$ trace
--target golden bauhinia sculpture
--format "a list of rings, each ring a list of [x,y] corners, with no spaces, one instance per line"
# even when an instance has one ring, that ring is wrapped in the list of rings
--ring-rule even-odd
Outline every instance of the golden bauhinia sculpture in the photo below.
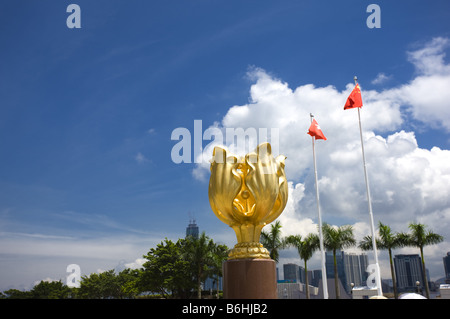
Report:
[[[286,157],[282,155],[274,158],[271,152],[271,146],[268,142],[258,145],[255,151],[249,153],[242,157],[231,154],[226,148],[218,146],[214,148],[211,163],[211,173],[209,185],[209,199],[212,210],[219,219],[234,229],[238,242],[229,254],[229,259],[246,258],[270,258],[268,251],[259,241],[262,228],[276,219],[282,212],[286,205],[288,197],[288,188],[284,170]]]

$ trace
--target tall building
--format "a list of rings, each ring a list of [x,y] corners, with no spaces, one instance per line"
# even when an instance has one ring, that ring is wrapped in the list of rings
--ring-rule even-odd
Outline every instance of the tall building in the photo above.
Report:
[[[189,222],[188,226],[186,229],[186,237],[191,236],[195,238],[196,239],[198,239],[199,235],[199,228],[196,223],[195,219],[191,219]]]
[[[343,257],[344,259],[344,271],[346,279],[346,286],[344,286],[347,291],[350,291],[352,282],[357,287],[361,286],[365,286],[368,277],[368,273],[366,272],[368,265],[368,258],[366,254],[344,253]]]
[[[294,282],[300,282],[300,279],[299,266],[293,263],[283,264],[284,280],[288,280]]]
[[[322,278],[322,273],[321,269],[317,269],[317,270],[308,271],[308,273],[312,273],[311,277],[308,278],[311,286],[319,287],[319,282]]]
[[[450,284],[450,252],[447,252],[447,256],[443,257],[444,268],[445,270],[445,282],[446,284]]]
[[[319,281],[321,278],[321,270],[308,270],[307,272],[308,280],[308,284],[311,286],[318,287],[319,283]],[[306,277],[305,270],[304,268],[300,266],[299,268],[300,272],[300,282],[305,284],[306,282]]]
[[[368,275],[366,271],[368,264],[368,259],[366,254],[362,254],[346,253],[344,251],[336,252],[336,262],[337,266],[338,276],[344,288],[347,292],[351,292],[351,282],[356,286],[365,286]],[[334,261],[332,252],[326,251],[326,271],[328,279],[334,278]]]
[[[299,266],[299,282],[304,283],[306,282],[306,277],[305,268],[301,266]]]
[[[405,254],[395,255],[394,260],[395,276],[396,274],[397,286],[399,291],[416,291],[417,287],[416,282],[420,282],[420,289],[424,288],[422,264],[420,256],[417,254],[413,254],[409,255]]]
[[[336,252],[336,261],[337,267],[338,277],[341,281],[344,287],[345,287],[346,278],[345,275],[343,262],[344,260],[343,256],[344,254],[343,250],[342,251]],[[330,251],[326,251],[326,272],[327,278],[333,279],[335,275],[334,272],[334,260],[333,253]]]
[[[297,283],[301,283],[306,284],[306,275],[305,268],[292,263],[288,263],[283,265],[284,276],[284,280],[288,281],[292,281]],[[318,287],[319,280],[321,279],[321,270],[308,270],[307,274],[308,276],[308,285]]]

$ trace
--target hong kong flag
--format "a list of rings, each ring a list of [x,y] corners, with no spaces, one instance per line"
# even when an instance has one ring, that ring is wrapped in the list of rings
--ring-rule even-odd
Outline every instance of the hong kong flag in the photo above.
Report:
[[[315,119],[313,119],[313,120],[310,127],[308,132],[306,133],[308,134],[315,138],[316,140],[319,139],[327,140],[327,139],[324,135],[319,125]]]
[[[363,104],[362,102],[361,91],[359,85],[360,84],[356,84],[355,88],[353,89],[348,98],[344,106],[344,110],[350,109],[353,108],[357,108],[357,107],[361,108]]]

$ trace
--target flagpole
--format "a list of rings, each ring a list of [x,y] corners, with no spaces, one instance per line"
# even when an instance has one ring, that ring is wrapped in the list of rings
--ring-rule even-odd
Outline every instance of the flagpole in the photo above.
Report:
[[[327,277],[326,273],[325,258],[325,254],[323,241],[322,226],[319,195],[318,184],[317,170],[316,166],[315,145],[314,141],[316,137],[312,136],[312,148],[313,152],[314,170],[315,178],[316,194],[317,208],[318,212],[319,234],[319,239],[321,255],[322,267],[322,280],[324,299],[328,299]],[[311,124],[314,116],[310,113]]]
[[[363,163],[365,178],[367,196],[369,212],[371,226],[372,240],[372,245],[373,247],[376,271],[375,278],[376,276],[377,292],[380,297],[383,295],[381,285],[381,279],[380,270],[378,258],[375,235],[375,231],[370,193],[369,186],[368,177],[365,158],[364,146],[363,139],[361,122],[360,111],[360,107],[357,107],[358,111],[358,118],[359,122],[360,134],[362,153]],[[358,84],[356,75],[354,79],[356,86]]]

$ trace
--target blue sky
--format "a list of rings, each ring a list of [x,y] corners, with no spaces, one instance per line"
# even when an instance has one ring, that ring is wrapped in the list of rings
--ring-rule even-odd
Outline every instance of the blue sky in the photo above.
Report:
[[[334,182],[344,179],[354,186],[351,175],[335,175],[341,169],[339,147],[360,156],[359,135],[352,140],[337,133],[348,126],[335,120],[328,110],[341,110],[356,73],[363,91],[363,100],[368,102],[362,110],[369,155],[373,154],[374,215],[379,214],[398,231],[414,218],[433,226],[439,218],[449,224],[450,163],[446,162],[450,141],[448,103],[442,101],[448,96],[450,23],[450,3],[446,1],[218,1],[74,1],[81,7],[81,29],[69,29],[66,24],[68,1],[3,1],[0,5],[0,148],[0,291],[12,287],[29,287],[36,280],[65,278],[65,266],[74,263],[79,264],[83,273],[114,268],[119,262],[133,263],[164,237],[175,239],[183,236],[191,214],[196,218],[200,228],[217,241],[234,245],[234,233],[214,216],[209,205],[207,191],[207,165],[172,162],[171,151],[177,141],[171,140],[172,131],[181,126],[193,132],[194,120],[202,120],[203,130],[213,125],[221,127],[276,127],[280,129],[280,152],[288,155],[287,172],[293,188],[292,204],[287,216],[311,228],[316,221],[311,213],[314,189],[311,179],[311,153],[296,154],[295,147],[311,147],[306,131],[310,112],[314,112],[329,141],[318,145],[319,175],[324,186],[323,219],[336,225],[353,224],[363,233],[368,216],[355,213],[364,209],[364,188],[357,189],[359,207],[341,207],[344,198],[332,197]],[[411,144],[414,160],[403,149],[388,159],[400,169],[427,158],[428,179],[402,180],[424,167],[412,166],[391,185],[415,185],[414,191],[395,189],[386,191],[389,201],[376,195],[386,186],[383,176],[392,177],[391,171],[376,167],[376,140],[390,147],[400,139]],[[433,278],[443,277],[442,258],[450,248],[447,241],[429,250],[430,272]],[[422,208],[399,213],[397,219],[388,216],[414,193],[424,200]],[[371,29],[366,26],[367,5],[377,3],[381,9],[381,29]],[[292,119],[295,131],[277,121],[270,122],[267,114]],[[249,109],[250,117],[240,117],[234,110]],[[342,117],[356,120],[356,114],[348,110]],[[434,230],[449,238],[448,227]],[[285,261],[294,261],[296,255],[286,252]],[[434,108],[430,108],[421,100],[429,98]],[[362,164],[358,161],[354,168],[359,175]],[[267,104],[269,94],[276,102]],[[298,109],[290,106],[299,100]],[[416,92],[426,92],[417,98]],[[362,174],[357,182],[364,182]]]

